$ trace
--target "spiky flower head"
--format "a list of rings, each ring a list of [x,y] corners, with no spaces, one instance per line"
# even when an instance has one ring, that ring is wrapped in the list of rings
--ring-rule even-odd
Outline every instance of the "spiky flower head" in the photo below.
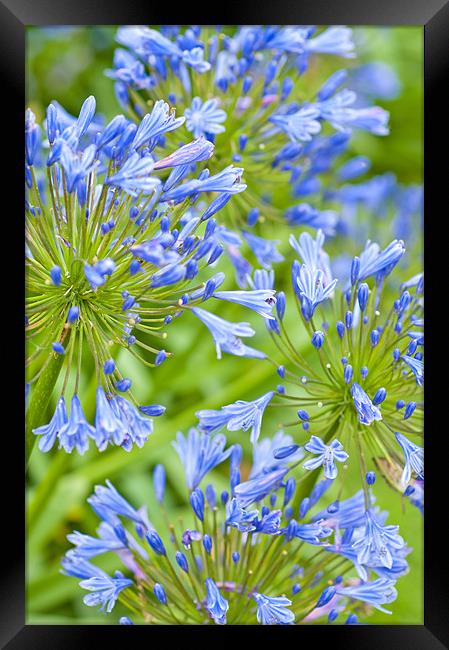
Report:
[[[356,612],[365,618],[374,607],[390,613],[382,607],[396,598],[395,581],[409,570],[405,557],[409,551],[396,526],[384,525],[387,513],[379,511],[372,493],[367,507],[362,491],[323,510],[322,500],[333,481],[318,482],[307,499],[307,506],[296,510],[289,505],[296,487],[308,474],[301,465],[302,455],[297,448],[283,459],[276,459],[277,451],[291,444],[291,438],[280,431],[273,440],[262,439],[254,450],[254,463],[249,475],[240,477],[241,450],[235,446],[225,448],[226,438],[191,430],[186,438],[180,432],[175,446],[185,472],[191,510],[181,520],[163,498],[158,485],[153,486],[163,516],[154,512],[149,517],[145,505],[136,510],[109,482],[97,486],[88,501],[101,520],[96,536],[75,532],[67,537],[74,546],[62,560],[63,573],[81,579],[80,586],[90,592],[83,600],[87,606],[101,606],[102,611],[117,613],[116,620],[128,609],[131,617],[125,622],[152,624],[281,624],[342,621],[352,622]],[[223,491],[219,497],[214,477],[207,474],[229,457],[230,461],[230,491]],[[114,554],[121,569],[109,575],[90,561],[102,554]],[[151,521],[153,517],[168,523],[156,530]]]
[[[283,308],[276,310],[277,317],[267,322],[267,329],[277,347],[285,356],[281,362],[271,359],[284,383],[277,387],[277,395],[263,396],[251,402],[237,401],[218,410],[197,412],[199,427],[205,431],[256,429],[260,434],[264,411],[275,408],[282,413],[294,408],[294,419],[283,417],[283,426],[296,433],[294,438],[309,454],[304,463],[305,469],[323,471],[325,479],[338,480],[340,466],[365,477],[371,459],[388,481],[402,492],[412,478],[423,480],[423,448],[415,442],[422,434],[423,400],[423,278],[421,273],[401,286],[397,298],[390,286],[390,276],[405,252],[405,242],[394,240],[383,250],[371,241],[347,269],[347,280],[340,289],[333,276],[329,257],[323,248],[324,234],[319,230],[315,238],[304,232],[297,240],[292,234],[291,243],[298,257],[292,264],[292,280],[294,297],[305,337],[309,339],[308,350],[295,343]],[[394,467],[403,469],[401,480],[393,479]],[[364,479],[361,485],[367,494],[368,487]],[[253,280],[257,284],[262,279],[258,276]],[[271,273],[270,286],[275,284]]]
[[[52,372],[54,383],[62,367],[65,374],[56,411],[49,424],[35,428],[41,450],[48,451],[56,442],[68,452],[85,453],[92,438],[101,451],[111,444],[129,449],[135,444],[141,447],[153,430],[149,416],[161,415],[164,409],[157,405],[139,407],[133,395],[132,379],[122,375],[117,358],[119,350],[125,348],[131,356],[150,367],[158,366],[172,354],[165,350],[166,325],[188,310],[205,322],[215,337],[215,329],[205,320],[214,316],[198,306],[211,299],[224,280],[223,273],[212,274],[209,269],[224,251],[216,233],[215,219],[203,219],[195,204],[200,197],[211,205],[223,196],[229,197],[245,190],[241,169],[230,165],[211,175],[205,167],[199,174],[195,164],[211,159],[215,146],[201,136],[182,146],[161,151],[160,144],[167,134],[177,130],[185,120],[160,99],[137,125],[119,114],[104,126],[95,115],[95,97],[89,97],[83,104],[78,118],[72,118],[54,102],[48,107],[45,127],[40,127],[30,109],[26,114],[26,259],[27,275],[26,328],[28,340],[31,394],[33,400],[34,382]],[[78,396],[84,356],[88,351],[94,361],[97,387],[95,425],[88,423]],[[262,292],[218,292],[215,299],[235,301],[268,317],[275,302],[273,290]],[[251,336],[255,333],[246,323],[223,323],[236,331],[221,348],[230,354],[248,354],[238,335]],[[70,415],[66,409],[70,401]]]
[[[172,27],[121,26],[115,38],[121,46],[115,52],[113,67],[105,73],[115,80],[116,95],[123,109],[136,121],[158,97],[165,97],[186,120],[178,132],[167,134],[166,145],[172,147],[182,133],[183,140],[202,136],[215,143],[216,156],[210,163],[213,173],[225,161],[244,166],[248,189],[244,197],[237,197],[222,210],[226,225],[238,234],[238,249],[246,242],[259,263],[265,265],[282,259],[276,249],[277,241],[268,241],[272,228],[263,227],[264,243],[250,232],[258,222],[270,221],[276,227],[286,219],[289,224],[322,228],[328,233],[335,233],[338,219],[337,211],[323,207],[322,175],[331,173],[335,159],[345,152],[353,130],[361,129],[377,135],[388,134],[388,112],[365,101],[360,108],[356,93],[348,88],[349,76],[346,69],[339,69],[320,87],[306,75],[310,59],[331,59],[338,66],[355,57],[352,29],[344,27],[317,28],[313,26],[246,26],[222,32],[210,27]],[[280,205],[276,199],[280,191],[287,199],[287,205]],[[239,264],[228,244],[226,248],[232,261]],[[334,174],[336,188],[340,186],[342,178]],[[222,196],[223,207],[228,198]],[[312,200],[313,205],[302,201]]]

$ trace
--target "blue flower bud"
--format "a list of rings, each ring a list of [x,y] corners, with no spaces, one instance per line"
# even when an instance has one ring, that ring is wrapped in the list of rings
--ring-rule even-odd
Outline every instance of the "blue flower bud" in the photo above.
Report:
[[[154,405],[141,406],[140,405],[139,410],[144,414],[151,417],[155,417],[160,416],[165,413],[166,409],[166,407],[162,405],[156,404],[152,404]]]
[[[115,363],[113,359],[109,359],[104,363],[103,370],[105,375],[109,375],[113,373],[115,369]]]
[[[165,469],[161,463],[155,466],[153,473],[153,486],[156,498],[159,503],[162,503],[164,498],[166,478]]]
[[[304,517],[307,513],[310,507],[310,499],[309,497],[305,497],[301,502],[299,510],[299,513],[300,519],[304,518]]]
[[[360,371],[362,379],[364,380],[367,376],[369,371],[367,366],[363,366]]]
[[[413,339],[408,346],[407,355],[412,356],[415,352],[418,346],[418,341],[417,339]]]
[[[348,383],[352,380],[353,374],[353,368],[351,364],[347,364],[344,369],[344,380],[346,384],[350,384]]]
[[[345,315],[345,323],[346,327],[348,330],[351,329],[353,322],[353,312],[348,310]]]
[[[285,315],[286,303],[285,292],[281,291],[276,294],[276,309],[279,320],[282,321]]]
[[[375,472],[371,471],[370,471],[366,473],[366,480],[367,484],[371,486],[372,485],[374,484],[376,480],[376,476]]]
[[[357,623],[357,621],[358,619],[356,614],[350,614],[346,620],[345,624],[349,624],[348,625]]]
[[[277,369],[277,374],[283,379],[285,376],[285,366],[279,366]]]
[[[351,266],[351,285],[354,286],[358,279],[360,270],[360,260],[357,256],[353,258]]]
[[[365,310],[368,301],[369,293],[369,288],[367,284],[363,283],[359,285],[357,296],[359,306],[362,312]]]
[[[294,444],[289,446],[280,447],[274,450],[273,455],[274,459],[283,459],[293,454],[299,449],[299,445]]]
[[[252,227],[256,224],[259,217],[259,209],[257,208],[253,208],[248,212],[247,217],[247,222],[248,226]]]
[[[322,593],[319,599],[318,600],[316,607],[322,607],[330,602],[330,601],[334,596],[336,592],[336,588],[333,586],[328,586]]]
[[[394,361],[398,361],[401,355],[401,352],[399,348],[395,348],[393,351],[393,355]]]
[[[189,568],[187,559],[184,553],[177,551],[175,555],[175,559],[178,565],[185,573],[189,573]]]
[[[339,611],[336,609],[332,609],[329,613],[328,618],[328,622],[331,623],[336,620],[339,614]]]
[[[240,558],[240,553],[236,551],[235,550],[232,554],[232,561],[235,563],[233,564],[237,564]]]
[[[208,503],[211,508],[214,508],[216,505],[216,495],[215,490],[212,484],[208,484],[206,487],[205,492],[206,498]]]
[[[161,538],[155,530],[150,530],[146,535],[146,539],[148,543],[155,553],[159,555],[166,556],[166,550]]]
[[[316,349],[320,349],[322,347],[324,340],[324,334],[323,332],[318,330],[318,331],[314,332],[311,342]]]
[[[290,77],[286,77],[283,81],[282,83],[281,90],[281,101],[284,101],[288,96],[291,92],[294,86],[294,82],[293,81]]]
[[[284,512],[284,516],[286,520],[290,520],[293,515],[293,507],[289,505],[285,508]]]
[[[304,409],[299,409],[297,412],[299,419],[305,422],[309,421],[310,417],[307,411],[303,410]]]
[[[124,378],[126,379],[119,380],[115,385],[118,391],[122,392],[126,392],[131,387],[132,383],[132,381],[128,378]]]
[[[285,394],[285,387],[282,385],[277,385],[276,390],[279,394]]]
[[[58,266],[54,266],[50,271],[50,276],[52,281],[55,286],[60,286],[62,279],[62,272],[60,267]]]
[[[196,488],[190,495],[190,503],[195,514],[201,522],[204,520],[204,510],[205,502],[203,493],[200,488]]]
[[[411,417],[413,414],[416,408],[416,402],[411,402],[407,403],[405,410],[403,418],[405,420]]]
[[[246,95],[249,91],[252,86],[253,83],[253,79],[249,76],[248,76],[244,78],[242,87],[243,93],[244,94]]]
[[[134,625],[134,624],[129,617],[123,616],[124,617],[120,617],[119,622],[120,625]]]
[[[210,555],[212,548],[212,541],[211,537],[207,534],[205,534],[202,541],[204,549],[205,549],[206,553]]]
[[[372,401],[375,406],[379,405],[380,404],[385,400],[387,393],[385,388],[381,386],[376,392],[374,396]]]
[[[159,583],[155,583],[154,588],[154,594],[159,602],[164,605],[167,605],[167,597],[164,588]]]
[[[405,401],[401,399],[396,402],[396,408],[397,410],[401,410],[405,405]]]
[[[407,497],[414,493],[415,492],[415,488],[411,485],[408,485],[405,490],[403,494],[403,496]]]
[[[372,330],[370,335],[371,345],[373,347],[377,346],[378,343],[380,338],[380,334],[378,330],[377,329],[373,329],[375,330]]]
[[[421,352],[417,352],[414,356],[414,358],[420,361],[423,359],[423,353]]]
[[[60,355],[64,355],[65,354],[65,350],[63,346],[60,342],[53,342],[52,345],[54,352]]]
[[[297,583],[292,586],[292,591],[293,595],[295,595],[301,591],[301,585],[298,583]]]
[[[155,365],[158,366],[162,364],[165,360],[167,356],[165,350],[160,350],[156,356],[155,361]]]
[[[292,497],[295,491],[296,487],[296,482],[294,478],[290,476],[286,482],[284,493],[284,500],[283,505],[285,506],[288,504]]]
[[[344,335],[345,329],[344,323],[343,322],[339,320],[336,324],[336,328],[338,336],[342,339]]]
[[[227,505],[226,504],[228,501],[229,497],[229,493],[225,490],[221,492],[221,501],[223,505]]]

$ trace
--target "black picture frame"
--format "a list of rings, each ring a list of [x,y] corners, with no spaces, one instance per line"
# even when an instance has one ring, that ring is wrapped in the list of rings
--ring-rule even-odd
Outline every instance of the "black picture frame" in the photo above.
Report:
[[[220,628],[210,626],[150,628],[143,626],[49,626],[25,625],[25,535],[23,490],[24,486],[24,446],[20,433],[21,416],[23,412],[21,359],[17,352],[23,345],[22,337],[24,280],[21,261],[23,236],[22,223],[15,213],[23,198],[23,111],[25,95],[25,26],[31,25],[171,23],[173,16],[168,5],[151,6],[148,2],[110,0],[106,3],[59,0],[1,0],[0,5],[0,73],[4,116],[2,122],[2,150],[5,169],[2,175],[3,235],[2,257],[13,250],[12,260],[2,266],[8,279],[4,288],[2,355],[7,383],[3,391],[2,448],[3,452],[1,518],[5,549],[2,553],[0,647],[12,650],[107,647],[111,641],[128,644],[138,641],[154,644],[155,632],[169,643],[179,637],[183,643],[227,642],[235,636],[239,641],[243,633],[253,645],[261,640],[324,645],[327,638],[330,647],[356,648],[360,650],[438,650],[449,647],[449,591],[445,577],[445,508],[438,503],[447,493],[448,434],[445,425],[445,381],[439,381],[438,370],[446,367],[445,300],[446,272],[443,223],[447,218],[447,158],[449,150],[448,112],[444,94],[449,78],[449,3],[442,0],[378,0],[374,3],[360,0],[305,0],[296,3],[286,0],[249,2],[228,0],[224,6],[203,7],[200,12],[189,3],[175,8],[178,22],[205,24],[338,24],[361,25],[423,25],[425,47],[425,237],[427,325],[427,361],[431,363],[425,390],[426,410],[425,426],[428,433],[426,450],[427,476],[426,484],[424,625],[300,626],[271,629],[259,627]]]

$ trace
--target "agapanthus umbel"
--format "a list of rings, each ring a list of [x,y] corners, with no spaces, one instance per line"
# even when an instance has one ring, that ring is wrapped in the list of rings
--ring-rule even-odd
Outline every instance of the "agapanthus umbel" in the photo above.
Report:
[[[402,492],[412,479],[424,480],[423,449],[419,442],[423,434],[423,387],[424,375],[423,350],[423,274],[418,274],[401,286],[396,300],[389,289],[390,275],[406,251],[404,241],[394,240],[383,251],[376,243],[368,242],[359,257],[355,257],[347,269],[347,278],[340,289],[332,274],[329,256],[323,249],[324,235],[319,230],[315,239],[305,232],[298,239],[291,235],[291,244],[299,258],[292,263],[292,283],[299,319],[310,342],[307,350],[296,343],[285,314],[286,300],[283,291],[277,294],[277,319],[267,321],[267,328],[278,350],[284,354],[283,365],[273,359],[283,383],[277,387],[277,396],[263,396],[251,402],[239,401],[216,410],[198,411],[199,427],[205,431],[218,431],[223,428],[246,431],[252,426],[260,435],[263,412],[274,407],[282,414],[283,426],[295,431],[295,440],[310,454],[303,464],[308,471],[321,468],[327,479],[336,480],[339,464],[363,476],[372,459],[387,480]],[[252,281],[253,286],[274,287],[274,275],[259,270]],[[393,478],[394,467],[403,469],[402,476]],[[296,412],[293,420],[285,415],[291,408]]]
[[[67,536],[74,546],[62,559],[63,573],[81,579],[80,586],[89,592],[83,599],[87,606],[97,606],[108,613],[113,609],[120,624],[298,624],[314,621],[348,623],[367,618],[373,607],[390,614],[383,606],[396,599],[395,581],[409,570],[405,557],[409,551],[396,526],[384,525],[387,514],[379,509],[369,486],[367,503],[362,492],[323,508],[322,502],[333,481],[320,481],[296,509],[291,504],[296,487],[307,474],[301,464],[303,453],[296,448],[282,459],[276,458],[278,449],[292,448],[292,438],[280,431],[273,440],[263,439],[254,446],[254,463],[249,476],[241,476],[242,450],[238,444],[225,449],[226,441],[223,435],[215,436],[192,429],[186,438],[179,432],[175,446],[186,475],[187,495],[192,511],[181,520],[164,502],[165,474],[162,464],[155,469],[153,487],[160,512],[157,519],[168,523],[155,529],[145,506],[135,509],[110,482],[97,486],[88,501],[101,520],[96,536],[75,532]],[[230,488],[219,493],[209,472],[229,458],[230,462]],[[110,575],[91,562],[98,555],[116,554],[116,566],[121,568]],[[130,617],[122,617],[128,608]]]
[[[201,307],[209,299],[236,301],[268,318],[275,303],[274,290],[238,292],[217,290],[224,280],[223,273],[205,273],[224,251],[215,233],[218,225],[213,218],[193,215],[192,206],[200,196],[213,203],[225,194],[228,198],[245,190],[241,167],[224,166],[213,175],[204,167],[199,174],[195,169],[196,162],[210,160],[215,146],[201,136],[178,148],[160,153],[161,140],[185,122],[160,99],[137,125],[119,114],[103,127],[95,116],[95,98],[90,96],[83,104],[78,118],[72,118],[54,102],[48,107],[45,128],[40,127],[30,109],[25,115],[26,193],[26,325],[32,405],[35,381],[40,402],[34,410],[43,408],[41,379],[45,377],[46,389],[52,388],[62,368],[65,375],[54,415],[49,423],[35,428],[41,451],[48,451],[56,442],[68,452],[85,453],[92,438],[101,451],[112,443],[128,450],[135,444],[142,447],[152,431],[151,416],[161,415],[164,409],[157,405],[139,407],[132,395],[132,379],[123,376],[115,360],[121,348],[149,367],[159,366],[170,354],[162,346],[166,336],[165,327],[183,312],[190,311],[207,325],[217,341],[218,318]],[[95,423],[88,423],[78,396],[84,351],[89,350],[95,364],[97,389]],[[246,323],[232,323],[219,319],[221,329],[220,348],[231,354],[265,356],[243,345],[240,336],[252,337],[254,330]],[[67,410],[67,393],[71,393],[69,414]]]
[[[237,249],[246,243],[260,264],[266,266],[283,258],[276,249],[278,241],[269,241],[276,229],[286,219],[290,225],[304,225],[335,233],[339,214],[333,209],[323,208],[323,184],[321,178],[331,173],[336,159],[346,152],[353,129],[361,129],[380,136],[388,134],[388,112],[379,107],[359,103],[356,93],[346,87],[351,78],[346,69],[337,70],[321,87],[306,74],[311,58],[333,59],[337,66],[355,57],[352,29],[341,26],[318,28],[311,26],[248,26],[224,29],[224,33],[211,27],[172,27],[123,26],[118,29],[116,39],[121,46],[115,51],[113,67],[106,74],[114,79],[117,98],[124,109],[136,120],[160,97],[164,97],[186,119],[181,129],[166,137],[167,146],[174,147],[174,142],[202,136],[215,143],[216,155],[210,163],[212,171],[231,161],[244,167],[248,191],[224,207],[230,197],[224,195],[219,199],[226,226],[238,234]],[[257,222],[273,221],[271,227],[259,231],[263,238],[251,232]],[[244,262],[227,243],[226,248],[231,260],[237,267]],[[334,174],[336,187],[340,184],[340,178]],[[237,275],[242,281],[246,275]],[[279,204],[280,191],[283,203]]]

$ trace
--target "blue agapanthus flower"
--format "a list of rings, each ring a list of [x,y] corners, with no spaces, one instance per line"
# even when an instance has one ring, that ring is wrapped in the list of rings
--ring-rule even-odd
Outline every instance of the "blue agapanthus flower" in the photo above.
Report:
[[[417,478],[423,480],[424,478],[424,449],[408,440],[408,438],[402,434],[396,433],[396,438],[403,451],[405,460],[405,466],[401,478],[401,482],[404,487],[409,483],[413,472],[415,473]]]
[[[423,276],[417,274],[391,292],[390,275],[404,254],[404,243],[395,240],[383,250],[369,242],[361,254],[346,262],[348,283],[339,291],[333,274],[331,259],[324,249],[324,232],[318,231],[314,238],[308,233],[290,237],[290,244],[299,258],[292,263],[293,296],[299,308],[304,337],[310,341],[308,352],[301,338],[299,346],[286,316],[289,297],[283,292],[278,292],[273,318],[266,321],[268,330],[282,358],[269,357],[281,382],[263,408],[276,408],[281,417],[280,428],[291,427],[292,438],[277,449],[267,446],[256,464],[258,471],[272,472],[297,461],[291,454],[311,452],[315,458],[307,458],[303,466],[311,471],[323,466],[325,479],[335,480],[338,474],[337,464],[348,459],[347,449],[355,449],[346,470],[358,473],[368,458],[374,457],[376,464],[389,483],[402,492],[405,486],[398,479],[402,471],[409,482],[413,471],[418,479],[422,478],[422,451],[416,451],[395,433],[418,435],[422,433],[423,402],[421,388],[423,380]],[[253,442],[261,431],[260,409],[254,409],[256,403],[240,400],[234,404],[197,414],[206,430],[244,428],[239,419],[233,420],[235,409],[248,429],[255,423],[251,438]],[[273,271],[258,272],[248,279],[251,287],[277,287]],[[405,469],[398,452],[397,439],[405,445]],[[286,415],[288,409],[294,409],[293,418]],[[304,501],[303,511],[307,512],[308,504]]]
[[[119,365],[110,356],[110,340],[140,362],[156,367],[172,355],[159,345],[166,336],[162,328],[189,309],[208,325],[216,341],[218,357],[223,350],[232,354],[263,357],[262,353],[245,346],[238,337],[254,335],[254,330],[244,323],[231,325],[202,308],[224,280],[224,273],[198,281],[201,273],[218,260],[224,249],[218,238],[212,213],[219,212],[221,195],[228,201],[247,187],[242,181],[243,168],[227,164],[212,174],[203,165],[214,154],[214,144],[201,136],[182,145],[162,146],[165,138],[185,124],[164,99],[158,99],[137,124],[119,114],[104,126],[95,117],[96,100],[92,95],[85,100],[77,118],[68,115],[55,101],[48,108],[45,128],[41,128],[29,108],[26,114],[27,204],[27,331],[33,348],[31,386],[40,373],[58,367],[65,376],[53,416],[48,424],[38,420],[30,425],[40,439],[39,448],[47,453],[57,442],[64,451],[85,454],[92,439],[101,452],[111,444],[127,450],[144,445],[154,428],[148,410],[141,409],[133,393],[132,379],[121,374]],[[87,349],[95,362],[98,389],[94,425],[85,416],[80,401],[81,359]],[[274,303],[274,292],[229,292],[217,292],[216,297],[244,305],[268,318]],[[208,225],[202,232],[194,204],[202,196],[203,213],[214,206],[207,216]],[[136,29],[132,33],[146,45],[160,40]],[[70,396],[69,379],[73,372],[75,389]],[[34,411],[32,386],[28,406]],[[65,400],[72,405],[68,414]],[[39,411],[46,411],[39,402]]]
[[[274,396],[274,392],[270,391],[256,400],[248,402],[240,400],[233,404],[222,407],[220,411],[206,410],[197,411],[196,415],[199,420],[199,427],[209,433],[220,430],[225,427],[230,431],[235,431],[240,430],[246,431],[251,428],[251,434],[250,438],[253,445],[259,438],[263,414],[268,404]]]
[[[290,624],[294,622],[295,617],[292,611],[287,608],[292,605],[292,601],[285,597],[268,597],[262,594],[255,592],[253,597],[257,604],[257,620],[264,625],[281,624]]]
[[[185,110],[186,125],[187,129],[193,133],[194,137],[210,134],[216,135],[225,131],[223,124],[227,117],[226,112],[218,107],[219,104],[217,99],[210,99],[204,102],[198,97],[194,97],[190,107]]]
[[[366,616],[370,609],[360,609],[360,602],[378,607],[395,600],[395,582],[407,572],[406,547],[395,526],[385,526],[386,515],[373,505],[366,511],[364,492],[330,505],[319,505],[325,492],[333,489],[332,481],[320,481],[311,491],[301,488],[300,497],[308,499],[309,510],[316,507],[316,514],[310,516],[301,505],[299,522],[292,518],[296,484],[301,484],[305,471],[297,461],[289,457],[282,468],[250,471],[254,478],[244,480],[236,476],[244,457],[238,445],[225,450],[225,437],[190,431],[186,439],[180,433],[175,446],[181,458],[189,494],[185,496],[190,507],[180,520],[176,508],[155,483],[156,502],[163,511],[153,518],[159,522],[157,531],[148,518],[145,505],[137,509],[109,483],[97,486],[88,501],[102,521],[95,536],[76,531],[67,537],[74,546],[62,560],[63,574],[78,578],[81,587],[91,592],[84,599],[88,606],[98,605],[108,613],[114,610],[117,600],[132,611],[132,623],[171,624],[255,624],[298,624],[326,617],[328,624],[334,620],[331,609],[352,617],[355,611]],[[122,565],[124,572],[116,571],[110,575],[93,564],[95,557],[107,555]],[[214,469],[230,455],[229,482],[232,491],[223,490],[224,473]],[[208,473],[208,483],[204,492],[199,485]],[[148,598],[138,599],[142,589],[148,592]],[[160,463],[153,472],[154,477],[161,475]],[[279,435],[274,444],[282,442]]]
[[[251,252],[266,269],[283,258],[259,225],[267,219],[277,224],[284,217],[274,198],[281,186],[288,201],[286,218],[289,224],[306,224],[335,234],[339,211],[323,208],[329,197],[321,181],[321,175],[332,173],[335,159],[347,151],[352,131],[360,129],[379,136],[388,134],[388,113],[382,108],[370,105],[363,93],[364,105],[360,106],[354,88],[348,89],[352,76],[343,68],[335,71],[316,92],[316,96],[304,101],[302,77],[313,59],[319,70],[322,59],[332,58],[336,64],[356,56],[352,29],[344,27],[317,28],[313,26],[241,26],[223,36],[220,28],[191,26],[183,27],[162,26],[158,28],[123,26],[118,29],[116,38],[120,46],[115,52],[113,66],[105,73],[114,80],[117,99],[125,112],[134,120],[164,96],[185,122],[173,133],[166,129],[165,147],[178,144],[180,134],[185,139],[204,137],[215,143],[216,157],[207,162],[212,175],[216,175],[215,161],[240,162],[247,171],[245,178],[248,188],[245,199],[228,203],[224,194],[217,198],[227,225],[237,232],[242,231]],[[315,192],[314,205],[297,203],[297,197]],[[163,196],[182,201],[182,190],[174,189]],[[336,190],[342,180],[335,174]]]
[[[324,471],[324,476],[329,479],[335,479],[338,473],[337,467],[334,461],[344,462],[348,459],[348,455],[344,450],[342,444],[335,438],[330,445],[326,445],[318,436],[312,436],[310,440],[304,447],[305,450],[313,454],[317,457],[303,462],[303,467],[309,470],[315,469],[323,465]]]
[[[203,478],[209,471],[228,458],[232,450],[232,446],[225,450],[226,438],[221,435],[211,436],[207,433],[199,432],[197,429],[191,428],[186,438],[181,432],[176,435],[176,442],[172,443],[180,458],[184,468],[188,489],[193,490],[199,486]]]

